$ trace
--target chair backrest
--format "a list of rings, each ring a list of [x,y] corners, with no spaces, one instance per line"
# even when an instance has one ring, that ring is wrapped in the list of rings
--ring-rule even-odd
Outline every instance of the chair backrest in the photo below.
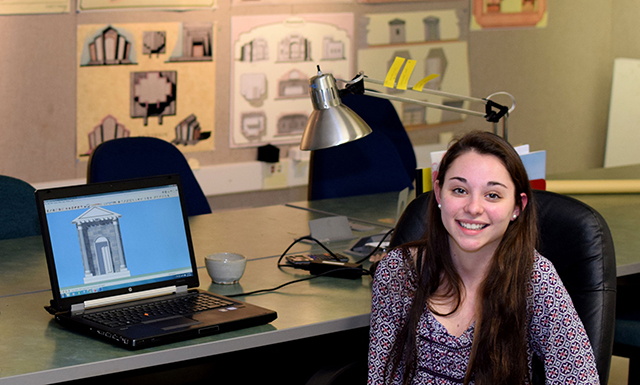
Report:
[[[361,139],[331,148],[313,151],[310,165],[308,198],[312,200],[396,191],[400,191],[411,185],[415,177],[416,159],[412,144],[392,104],[387,100],[364,95],[348,95],[342,98],[342,102],[360,116],[372,129],[372,133]]]
[[[35,188],[23,181],[18,179],[6,176],[0,176],[0,240],[40,235],[41,233],[34,192]]]
[[[600,214],[588,205],[570,197],[546,191],[534,190],[533,195],[538,212],[539,234],[539,252],[553,263],[569,294],[584,325],[594,351],[601,384],[607,384],[614,336],[616,291],[616,270],[614,246],[608,226]],[[428,192],[419,196],[409,204],[397,224],[390,245],[394,247],[421,238],[426,229],[426,212],[432,193]],[[534,372],[534,378],[544,378],[544,373]]]
[[[110,140],[102,143],[92,152],[88,165],[87,176],[87,183],[105,182],[135,178],[171,174],[179,174],[183,188],[187,212],[189,216],[211,213],[209,204],[195,176],[183,154],[172,144],[160,139],[149,137],[130,137]]]

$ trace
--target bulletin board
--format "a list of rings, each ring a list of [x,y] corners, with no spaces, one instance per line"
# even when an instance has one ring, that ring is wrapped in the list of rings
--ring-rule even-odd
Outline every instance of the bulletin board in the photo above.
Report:
[[[288,144],[299,143],[312,107],[308,91],[308,79],[317,74],[317,65],[325,73],[331,73],[337,78],[350,78],[353,74],[352,42],[353,38],[353,13],[337,13],[331,14],[241,16],[232,18],[231,36],[232,40],[230,104],[230,147],[249,147],[270,144]]]
[[[182,152],[209,151],[214,149],[215,74],[213,22],[191,22],[187,23],[159,23],[82,25],[78,26],[77,46],[77,156],[81,159],[87,157],[97,145],[106,140],[130,136],[150,136],[173,142]]]

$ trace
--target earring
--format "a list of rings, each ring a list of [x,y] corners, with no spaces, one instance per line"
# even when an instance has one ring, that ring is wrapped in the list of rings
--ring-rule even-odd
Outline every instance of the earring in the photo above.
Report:
[[[517,214],[513,214],[513,219],[515,220],[517,218]]]
[[[439,204],[436,206],[440,209],[442,207],[441,204]]]

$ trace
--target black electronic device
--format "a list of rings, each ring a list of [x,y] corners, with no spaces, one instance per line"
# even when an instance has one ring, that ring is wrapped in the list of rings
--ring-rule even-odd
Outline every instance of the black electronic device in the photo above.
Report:
[[[347,262],[350,260],[345,255],[334,253],[335,257],[328,253],[316,253],[314,254],[301,254],[286,256],[286,259],[289,264],[296,266],[306,266],[310,265],[312,261],[326,261]]]

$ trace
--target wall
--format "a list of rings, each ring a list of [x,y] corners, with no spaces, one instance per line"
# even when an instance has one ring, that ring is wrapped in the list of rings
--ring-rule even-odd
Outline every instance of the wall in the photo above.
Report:
[[[439,9],[453,7],[468,12],[468,0],[452,0],[370,5],[347,3],[310,4],[306,0],[294,5],[231,6],[230,0],[218,0],[218,9],[213,11],[181,12],[112,12],[26,16],[0,16],[0,138],[0,174],[9,175],[34,183],[85,178],[86,161],[76,161],[75,152],[75,33],[77,24],[214,20],[217,24],[217,71],[215,151],[195,154],[195,158],[203,165],[254,161],[256,157],[256,149],[229,149],[229,104],[228,99],[230,59],[230,18],[235,15],[325,12],[354,12],[356,16],[368,13]],[[603,161],[613,54],[640,55],[638,40],[625,37],[638,35],[633,15],[640,13],[640,5],[630,0],[603,1],[599,0],[548,1],[549,19],[547,28],[534,30],[473,31],[468,34],[472,95],[482,97],[497,91],[508,91],[516,97],[517,107],[509,121],[510,140],[513,144],[530,143],[533,150],[546,149],[548,153],[548,173],[554,173],[600,167]],[[409,133],[415,146],[435,142],[441,131],[464,131],[474,128],[491,129],[482,119],[471,118],[464,122]],[[287,156],[287,148],[282,148],[281,156]]]

